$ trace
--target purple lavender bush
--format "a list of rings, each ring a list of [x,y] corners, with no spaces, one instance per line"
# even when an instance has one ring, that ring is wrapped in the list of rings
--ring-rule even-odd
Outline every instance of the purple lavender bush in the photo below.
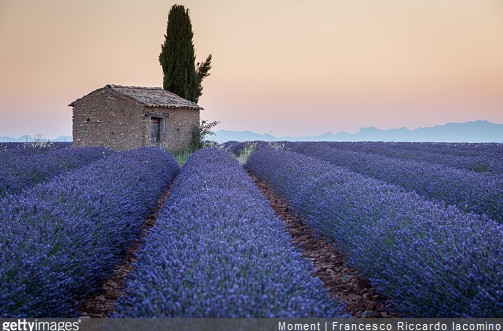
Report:
[[[423,152],[438,154],[446,154],[452,156],[469,156],[476,157],[478,156],[489,157],[496,155],[503,157],[503,144],[499,143],[456,143],[434,142],[423,142],[415,144],[415,150]],[[399,148],[403,145],[407,145],[409,143],[396,143],[393,145]]]
[[[503,317],[503,225],[482,216],[464,213],[452,206],[426,200],[413,192],[407,192],[403,189],[300,154],[264,148],[252,154],[247,162],[246,167],[260,177],[271,183],[276,191],[289,200],[295,210],[319,233],[333,238],[337,247],[347,254],[350,263],[364,272],[378,291],[390,298],[398,310],[406,316],[414,317]]]
[[[103,158],[111,154],[111,150],[103,147],[61,148],[45,150],[41,152],[34,148],[22,148],[21,147],[0,151],[2,158],[0,162],[0,196],[4,196],[7,194],[15,194],[20,192],[24,189],[31,187],[39,183],[50,179],[67,171],[81,167]]]
[[[370,153],[374,150],[375,146],[379,146],[376,148],[386,147],[386,149],[400,151],[408,151],[420,153],[442,155],[447,155],[453,157],[489,157],[496,156],[503,157],[503,144],[499,143],[457,143],[435,142],[378,142],[358,141],[356,142],[330,142],[330,144],[340,149],[352,150],[354,151]]]
[[[51,148],[41,148],[43,149],[35,148],[24,148],[21,144],[13,143],[5,143],[2,145],[0,145],[0,166],[3,167],[7,165],[14,159],[26,157],[33,156],[40,154],[44,154],[55,150]],[[12,144],[17,144],[13,146]]]
[[[326,161],[338,166],[346,167],[356,172],[393,184],[399,185],[407,190],[415,192],[429,199],[443,201],[450,205],[455,205],[463,211],[484,214],[497,221],[503,222],[503,175],[486,173],[480,173],[447,167],[441,165],[394,159],[378,155],[335,149],[324,143],[301,143],[290,146],[291,150]]]
[[[239,154],[240,149],[242,149],[242,142],[234,141],[228,141],[219,145],[220,148],[233,154]]]
[[[320,280],[311,276],[312,266],[290,242],[291,238],[281,220],[277,218],[268,203],[236,160],[222,150],[204,149],[195,153],[188,159],[175,183],[171,194],[161,212],[138,257],[133,274],[127,283],[124,296],[119,298],[114,317],[205,317],[209,318],[238,317],[334,317],[343,315],[340,305],[329,297]]]
[[[134,150],[115,153],[108,157],[39,185],[22,193],[0,199],[0,317],[67,317],[78,316],[77,307],[82,296],[97,290],[102,282],[111,275],[114,269],[122,260],[129,247],[139,236],[144,225],[144,219],[155,207],[159,198],[179,171],[179,166],[169,153],[156,148],[142,148]]]
[[[424,162],[443,165],[449,167],[468,170],[476,172],[489,172],[503,174],[503,162],[501,162],[503,155],[503,144],[459,144],[437,143],[433,145],[430,143],[405,142],[331,142],[327,145],[338,149],[349,150],[357,152],[375,154],[388,157],[412,161]],[[464,145],[469,146],[464,149],[457,149]],[[434,147],[435,149],[427,147]]]
[[[259,148],[266,147],[270,145],[270,142],[262,141],[248,141],[240,142],[234,141],[230,141],[220,145],[221,148],[226,151],[236,156],[240,156],[246,150],[252,148]]]
[[[0,151],[11,149],[23,149],[29,151],[32,153],[37,151],[40,152],[51,150],[59,148],[64,148],[71,147],[72,143],[70,142],[49,142],[45,143],[45,142],[37,144],[38,143],[22,142],[0,142]]]

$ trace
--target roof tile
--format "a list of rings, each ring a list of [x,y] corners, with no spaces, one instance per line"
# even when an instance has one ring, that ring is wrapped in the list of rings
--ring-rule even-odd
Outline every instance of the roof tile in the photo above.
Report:
[[[110,84],[105,86],[105,88],[109,88],[123,95],[131,98],[141,103],[147,107],[177,108],[186,108],[199,110],[204,109],[196,104],[160,87],[147,87],[125,86]],[[69,104],[72,106],[82,98],[81,98]]]
[[[106,86],[111,88],[115,91],[132,98],[148,107],[184,108],[201,109],[203,108],[195,103],[185,99],[160,87],[147,87],[123,86],[110,84]]]

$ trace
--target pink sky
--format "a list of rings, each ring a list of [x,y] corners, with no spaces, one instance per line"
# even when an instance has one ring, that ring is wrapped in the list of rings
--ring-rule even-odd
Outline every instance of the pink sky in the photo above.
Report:
[[[315,135],[329,130],[354,132],[362,127],[373,126],[384,129],[401,127],[414,128],[447,123],[482,119],[503,124],[503,2],[499,0],[359,0],[267,1],[195,0],[176,2],[190,9],[198,61],[213,53],[212,73],[204,82],[204,93],[198,102],[204,109],[202,119],[221,121],[215,129],[248,130],[280,136]],[[142,86],[161,86],[163,73],[157,59],[164,37],[169,9],[175,2],[170,1],[96,0],[79,1],[57,0],[0,0],[0,136],[16,136],[40,133],[50,138],[71,134],[71,108],[66,105],[78,98],[109,83]]]

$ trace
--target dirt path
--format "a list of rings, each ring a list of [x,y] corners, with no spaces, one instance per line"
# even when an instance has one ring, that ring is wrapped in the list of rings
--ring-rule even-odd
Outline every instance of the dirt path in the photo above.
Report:
[[[346,302],[346,311],[354,317],[400,317],[397,313],[392,311],[385,299],[378,295],[373,287],[369,284],[368,279],[357,270],[347,266],[345,257],[340,253],[328,242],[320,238],[314,237],[312,229],[303,222],[301,218],[291,212],[288,203],[276,194],[268,183],[249,173],[251,177],[264,196],[268,199],[273,210],[287,223],[289,232],[292,236],[294,244],[301,248],[303,255],[312,261],[316,271],[315,275],[321,279],[331,296],[336,296],[341,300]]]
[[[171,191],[172,184],[161,196],[154,211],[145,218],[145,227],[140,237],[127,253],[122,264],[116,267],[112,276],[104,282],[100,291],[92,296],[85,299],[81,305],[79,310],[82,317],[90,317],[94,318],[107,317],[113,311],[114,305],[119,296],[123,294],[124,285],[124,281],[126,277],[133,269],[132,265],[135,260],[137,255],[140,250],[144,240],[155,223],[157,219],[160,210],[165,203]]]

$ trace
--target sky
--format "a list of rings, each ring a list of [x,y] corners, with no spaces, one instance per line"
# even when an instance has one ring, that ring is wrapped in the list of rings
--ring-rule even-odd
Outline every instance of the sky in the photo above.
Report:
[[[411,129],[448,123],[482,120],[503,124],[503,0],[281,0],[270,1],[196,0],[163,1],[151,0],[0,0],[0,136],[42,135],[48,138],[71,134],[72,110],[68,105],[76,99],[108,84],[140,86],[162,86],[162,72],[158,58],[164,38],[169,10],[175,2],[190,9],[197,60],[202,61],[211,53],[213,57],[211,75],[203,81],[203,94],[198,101],[203,108],[201,119],[221,122],[214,130],[247,130],[279,136],[302,136],[341,131],[354,132],[369,126],[385,129],[405,127]]]

